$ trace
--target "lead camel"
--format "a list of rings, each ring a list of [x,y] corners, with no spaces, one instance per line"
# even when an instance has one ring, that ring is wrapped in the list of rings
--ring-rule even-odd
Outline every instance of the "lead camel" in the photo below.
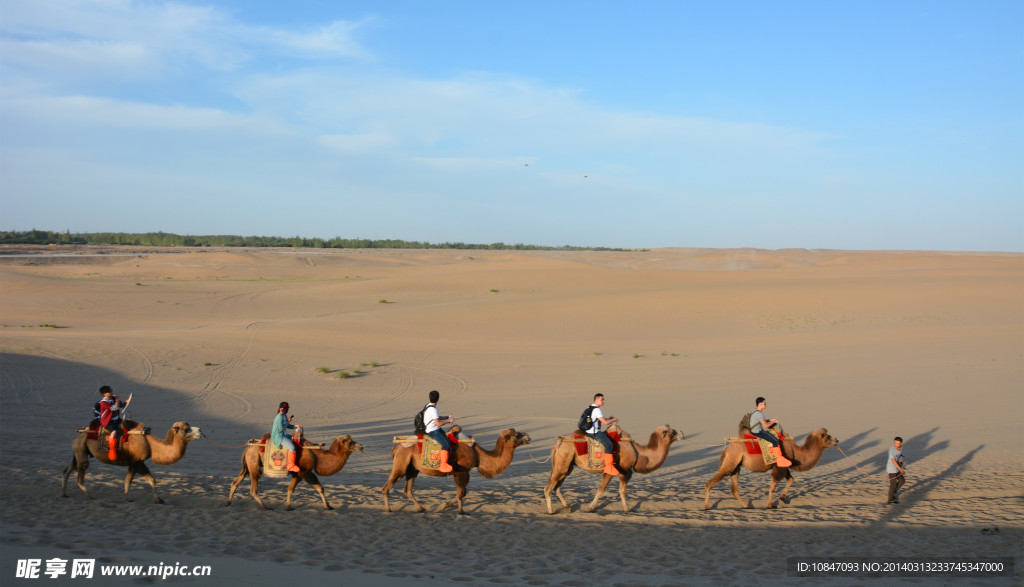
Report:
[[[126,432],[116,453],[117,458],[113,460],[109,459],[107,446],[99,447],[99,438],[89,438],[90,434],[88,430],[81,431],[72,442],[73,454],[72,460],[63,472],[62,487],[62,497],[67,497],[67,485],[70,474],[77,469],[77,484],[87,498],[92,499],[84,483],[90,456],[102,463],[127,467],[128,471],[124,481],[124,494],[127,499],[129,487],[135,475],[140,473],[152,487],[154,503],[164,503],[157,493],[155,481],[144,461],[151,459],[153,463],[165,466],[176,463],[184,456],[188,443],[201,437],[201,429],[191,427],[188,422],[183,421],[173,424],[164,440],[155,437],[140,423],[126,419],[124,426]]]

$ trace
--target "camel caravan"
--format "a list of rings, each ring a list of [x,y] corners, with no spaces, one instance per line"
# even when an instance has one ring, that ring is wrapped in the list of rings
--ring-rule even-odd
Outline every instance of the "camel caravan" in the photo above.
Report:
[[[517,449],[532,442],[529,434],[510,428],[500,431],[492,449],[483,448],[474,438],[465,435],[452,414],[442,420],[437,407],[441,395],[436,390],[429,393],[429,402],[414,417],[415,434],[394,436],[391,452],[392,468],[381,491],[384,512],[391,512],[390,491],[404,477],[404,494],[419,513],[426,511],[412,492],[417,476],[454,478],[455,496],[443,503],[441,511],[455,507],[463,515],[471,470],[491,479],[508,470]],[[617,478],[623,512],[628,514],[627,486],[634,473],[650,474],[665,464],[671,445],[684,439],[684,433],[666,424],[655,429],[644,444],[622,430],[617,418],[604,415],[604,394],[596,394],[571,434],[557,437],[550,454],[551,472],[543,490],[547,514],[555,514],[551,494],[556,494],[564,512],[572,509],[562,493],[562,485],[574,468],[601,476],[594,498],[580,509],[593,512],[611,481]],[[72,471],[77,471],[77,484],[88,499],[92,499],[83,482],[90,460],[129,468],[124,482],[125,499],[135,474],[141,474],[152,487],[154,503],[164,503],[157,494],[155,480],[144,461],[166,466],[183,459],[189,442],[202,437],[201,430],[184,421],[173,423],[164,440],[154,436],[144,424],[121,418],[132,398],[122,402],[107,385],[99,388],[103,397],[93,408],[95,419],[74,437],[72,460],[63,472],[62,496],[67,498],[67,483]],[[293,492],[303,479],[316,490],[326,511],[332,509],[318,476],[337,475],[354,452],[365,453],[363,445],[348,435],[337,436],[328,446],[306,440],[302,427],[294,424],[288,402],[280,402],[270,431],[244,445],[239,473],[231,482],[225,506],[231,505],[236,492],[247,476],[250,480],[249,494],[262,509],[271,509],[258,494],[262,478],[289,478],[284,509],[292,510]],[[764,417],[765,399],[755,399],[757,409],[741,419],[738,437],[726,437],[717,472],[704,486],[705,509],[710,509],[710,490],[726,476],[730,477],[733,497],[745,508],[754,507],[739,497],[738,475],[743,466],[755,473],[771,472],[767,507],[775,508],[773,497],[779,481],[787,481],[778,500],[788,504],[786,495],[793,482],[792,471],[805,472],[817,465],[824,450],[840,443],[823,428],[811,432],[800,446],[784,433],[777,420]]]

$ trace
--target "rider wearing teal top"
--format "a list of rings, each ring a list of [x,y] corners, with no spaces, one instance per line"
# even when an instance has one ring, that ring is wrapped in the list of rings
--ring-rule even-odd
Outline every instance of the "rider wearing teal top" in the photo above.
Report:
[[[296,447],[287,431],[295,428],[295,425],[291,424],[290,420],[294,418],[294,415],[290,418],[286,415],[289,407],[287,402],[281,402],[278,413],[275,417],[271,433],[271,440],[276,447],[283,447],[289,450],[294,451]]]
[[[287,416],[289,406],[287,402],[280,402],[278,412],[274,420],[270,439],[274,446],[284,448],[287,452],[287,470],[293,472],[297,472],[301,470],[295,463],[295,456],[296,446],[292,439],[285,431],[297,428],[290,422],[295,416]]]

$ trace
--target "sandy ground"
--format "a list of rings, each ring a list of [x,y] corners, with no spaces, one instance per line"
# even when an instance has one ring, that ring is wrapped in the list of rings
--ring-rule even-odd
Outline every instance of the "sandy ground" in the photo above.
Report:
[[[1015,557],[1015,577],[970,579],[975,584],[1021,584],[1024,567],[1024,254],[1014,253],[861,252],[669,249],[629,252],[209,249],[196,250],[62,249],[0,249],[0,392],[4,410],[0,521],[0,583],[14,584],[19,559],[94,558],[98,564],[209,564],[212,577],[166,579],[185,584],[233,585],[300,580],[381,584],[504,583],[544,585],[744,583],[766,580],[861,584],[852,577],[803,578],[786,575],[789,557]],[[442,392],[440,408],[489,449],[503,428],[513,427],[532,436],[503,474],[490,480],[473,473],[464,516],[438,509],[455,491],[451,479],[418,478],[415,493],[430,511],[418,514],[397,486],[390,496],[395,511],[385,515],[380,491],[388,475],[393,434],[405,434],[431,388]],[[623,513],[614,481],[594,513],[580,508],[593,498],[600,477],[576,469],[562,487],[573,509],[547,515],[543,497],[555,436],[568,433],[596,391],[607,395],[606,410],[639,440],[664,423],[685,432],[660,469],[629,482],[629,513]],[[206,433],[171,467],[152,466],[164,504],[153,504],[149,487],[138,478],[123,499],[124,469],[93,462],[86,482],[95,499],[87,501],[71,479],[68,498],[60,499],[60,479],[76,428],[86,424],[103,383],[132,400],[130,414],[162,436],[174,421],[186,420]],[[333,510],[325,511],[309,485],[298,486],[293,511],[284,511],[285,480],[264,480],[261,493],[273,510],[264,512],[250,497],[246,480],[231,507],[222,507],[246,440],[268,431],[278,402],[284,400],[314,441],[349,434],[366,446],[336,475],[323,479]],[[712,489],[710,510],[704,511],[704,484],[715,472],[724,441],[759,394],[797,441],[821,426],[841,441],[810,472],[796,473],[790,503],[766,510],[768,474],[740,474],[740,493],[755,509],[744,509],[730,495],[727,480]],[[910,475],[900,505],[885,505],[884,453],[896,434],[904,437]],[[884,582],[962,582],[960,577],[889,577]],[[153,577],[113,582],[149,584]]]

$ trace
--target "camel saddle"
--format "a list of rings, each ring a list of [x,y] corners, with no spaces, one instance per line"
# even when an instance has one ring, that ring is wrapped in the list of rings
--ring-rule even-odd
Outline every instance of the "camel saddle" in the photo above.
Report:
[[[259,446],[262,457],[263,465],[263,475],[270,478],[281,478],[288,477],[290,473],[287,469],[287,450],[282,446],[275,446],[269,439],[269,432],[261,439],[250,439],[247,446]],[[305,442],[304,437],[297,434],[292,438],[297,447],[295,458],[298,462]]]
[[[84,428],[77,429],[76,433],[87,433],[87,440],[98,440],[102,437],[107,437],[113,431],[98,424],[91,424]],[[149,427],[139,430],[124,430],[120,440],[119,444],[123,444],[128,434],[143,435],[149,433]]]
[[[439,442],[424,433],[416,433],[415,435],[403,436],[395,436],[392,442],[411,447],[415,442],[420,458],[421,468],[426,469],[439,470],[441,462],[440,453],[442,448]],[[452,450],[449,455],[450,459],[449,464],[455,465],[455,454],[457,450],[457,446],[461,441],[471,445],[475,440],[461,440],[454,434],[448,431],[447,436],[452,446]]]
[[[746,431],[743,438],[745,446],[748,454],[755,455],[760,454],[763,458],[765,465],[773,465],[776,461],[775,455],[771,453],[772,444],[766,440],[753,435]],[[773,430],[768,430],[769,433],[778,438],[778,434]]]
[[[573,434],[570,438],[573,442],[578,456],[582,456],[586,455],[588,457],[587,464],[588,469],[604,469],[604,445],[589,435],[577,430]],[[608,436],[612,439],[613,445],[613,454],[618,454],[621,438],[617,432],[610,431]]]

